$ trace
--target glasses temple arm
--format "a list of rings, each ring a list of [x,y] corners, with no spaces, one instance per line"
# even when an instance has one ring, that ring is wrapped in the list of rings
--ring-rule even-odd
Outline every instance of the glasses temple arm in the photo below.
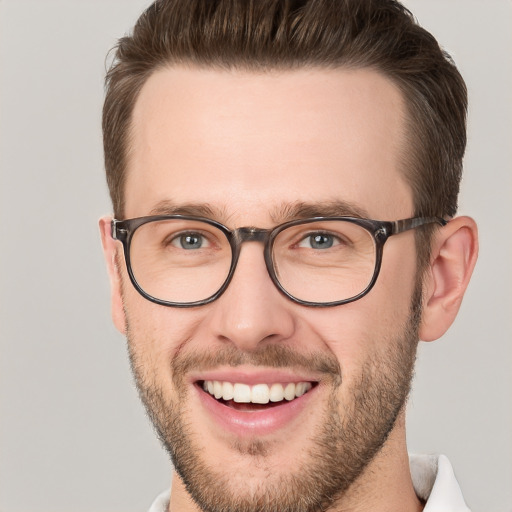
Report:
[[[448,222],[444,219],[439,217],[416,217],[414,218],[405,219],[392,222],[392,234],[396,234],[416,228],[427,224],[436,223],[441,226],[445,226]]]

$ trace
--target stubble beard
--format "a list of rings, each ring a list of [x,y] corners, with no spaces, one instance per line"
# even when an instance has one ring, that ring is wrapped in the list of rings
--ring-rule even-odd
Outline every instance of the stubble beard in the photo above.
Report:
[[[168,398],[155,380],[151,368],[145,368],[135,347],[145,345],[134,340],[128,324],[128,343],[131,366],[141,399],[163,445],[169,454],[176,470],[191,497],[203,512],[314,512],[331,510],[363,472],[383,446],[407,400],[414,369],[421,312],[421,286],[416,286],[407,322],[393,339],[383,340],[383,351],[363,365],[358,379],[344,395],[352,398],[350,404],[340,404],[339,389],[342,383],[342,372],[338,362],[332,354],[316,354],[308,358],[296,354],[288,348],[277,345],[269,346],[250,354],[243,353],[233,348],[210,354],[183,356],[179,354],[171,363],[174,384],[179,398],[175,400]],[[208,368],[220,363],[235,366],[246,363],[279,367],[307,366],[315,371],[323,370],[330,381],[331,391],[322,414],[321,426],[305,444],[309,446],[300,464],[294,464],[286,474],[271,474],[270,470],[262,472],[261,481],[255,486],[234,485],[234,476],[228,470],[224,473],[213,467],[216,462],[204,460],[198,434],[188,422],[187,393],[184,378],[190,366]],[[230,446],[251,459],[257,467],[264,467],[269,452],[267,442],[256,440],[248,444]]]

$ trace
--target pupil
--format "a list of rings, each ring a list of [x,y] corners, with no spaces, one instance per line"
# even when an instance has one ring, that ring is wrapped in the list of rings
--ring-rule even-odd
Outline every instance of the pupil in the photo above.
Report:
[[[195,235],[183,235],[181,238],[181,244],[184,249],[197,249],[201,247],[201,240],[199,236]]]
[[[327,235],[318,234],[310,237],[311,241],[311,246],[314,248],[318,248],[323,249],[332,247],[333,243],[333,241],[332,237]]]

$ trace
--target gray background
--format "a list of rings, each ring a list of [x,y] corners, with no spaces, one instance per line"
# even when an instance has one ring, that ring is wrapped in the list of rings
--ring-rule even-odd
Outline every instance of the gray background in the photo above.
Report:
[[[116,39],[130,29],[146,1],[139,0],[0,0],[1,143],[0,208],[0,512],[132,512],[146,510],[155,495],[169,485],[169,465],[139,405],[129,372],[123,339],[110,323],[108,283],[100,249],[96,220],[111,210],[103,177],[100,123],[105,55]],[[471,104],[468,149],[460,212],[474,216],[480,225],[481,256],[457,322],[443,340],[422,345],[409,412],[409,444],[412,451],[445,453],[451,459],[467,500],[475,511],[512,511],[512,307],[511,180],[512,110],[511,1],[411,0],[406,4],[454,57],[468,83]]]

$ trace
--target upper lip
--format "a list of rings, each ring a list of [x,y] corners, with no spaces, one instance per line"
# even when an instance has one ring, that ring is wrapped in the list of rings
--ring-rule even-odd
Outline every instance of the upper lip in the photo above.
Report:
[[[215,381],[237,383],[241,383],[249,385],[254,385],[264,383],[270,384],[275,383],[281,383],[316,382],[319,380],[317,376],[307,375],[306,373],[283,369],[265,369],[236,367],[238,368],[218,369],[194,373],[189,376],[192,383],[200,381]]]

